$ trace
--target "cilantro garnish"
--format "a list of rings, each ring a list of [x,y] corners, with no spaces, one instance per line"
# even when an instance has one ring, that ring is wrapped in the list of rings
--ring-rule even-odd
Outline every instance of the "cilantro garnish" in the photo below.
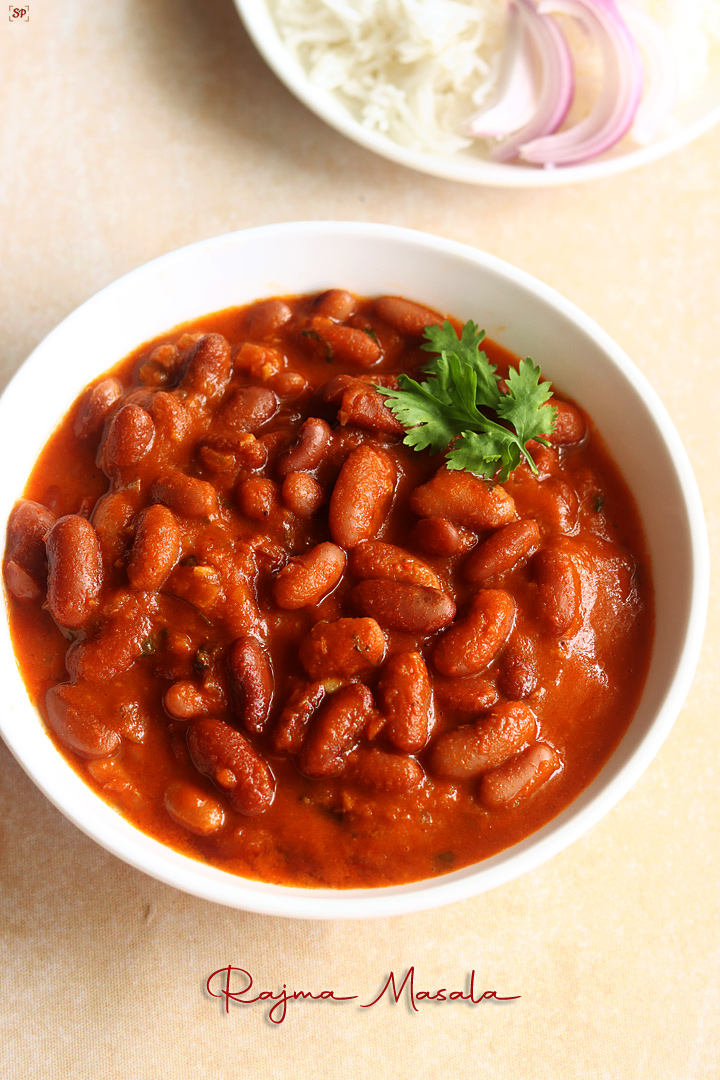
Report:
[[[521,361],[517,370],[511,367],[503,389],[495,367],[479,347],[485,335],[472,321],[465,323],[459,336],[447,320],[442,327],[430,326],[425,329],[423,350],[438,355],[422,369],[429,376],[422,384],[404,373],[398,376],[399,390],[376,386],[386,398],[386,404],[407,430],[403,442],[417,450],[429,449],[432,454],[448,450],[447,469],[468,471],[503,482],[524,459],[537,475],[536,466],[526,444],[533,439],[547,446],[546,436],[554,429],[557,409],[545,406],[552,396],[551,383],[540,382],[541,372],[530,358]]]

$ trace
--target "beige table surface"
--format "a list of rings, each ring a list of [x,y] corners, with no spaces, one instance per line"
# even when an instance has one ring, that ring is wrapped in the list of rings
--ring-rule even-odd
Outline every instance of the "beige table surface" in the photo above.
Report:
[[[720,1076],[720,893],[717,869],[720,835],[720,683],[715,666],[720,634],[715,582],[706,639],[695,684],[670,738],[637,787],[588,836],[538,870],[490,894],[433,913],[358,923],[310,923],[266,918],[213,906],[156,883],[95,846],[54,810],[0,745],[0,1076],[7,1080],[233,1078],[574,1078],[691,1080]],[[584,308],[627,350],[660,393],[685,441],[702,490],[714,557],[720,544],[719,424],[720,380],[720,129],[667,160],[616,179],[538,193],[474,189],[412,174],[353,146],[303,109],[266,69],[238,23],[231,0],[30,0],[30,22],[0,21],[0,266],[0,372],[2,385],[38,341],[75,306],[121,274],[168,249],[233,229],[274,221],[326,218],[390,222],[469,242],[536,274]],[[233,1008],[228,1016],[202,991],[207,975],[228,964],[246,968],[267,988],[325,988],[371,1000],[391,970],[401,975],[413,963],[422,986],[462,986],[473,968],[482,986],[522,997],[508,1005],[425,1004],[418,1013],[383,1000],[373,1008],[312,1002],[291,1006],[284,1024],[272,1026],[258,1006]]]

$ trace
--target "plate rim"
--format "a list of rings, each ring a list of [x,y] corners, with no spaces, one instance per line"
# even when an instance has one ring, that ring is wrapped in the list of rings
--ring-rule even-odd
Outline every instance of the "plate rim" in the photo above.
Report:
[[[715,105],[695,120],[651,143],[612,157],[604,157],[577,165],[543,168],[493,162],[480,158],[435,154],[404,147],[378,132],[365,128],[332,93],[314,85],[297,59],[286,47],[265,0],[234,0],[235,6],[247,33],[264,61],[291,94],[328,126],[368,151],[412,171],[463,184],[506,189],[542,189],[615,176],[661,159],[700,137],[720,122],[720,97]]]

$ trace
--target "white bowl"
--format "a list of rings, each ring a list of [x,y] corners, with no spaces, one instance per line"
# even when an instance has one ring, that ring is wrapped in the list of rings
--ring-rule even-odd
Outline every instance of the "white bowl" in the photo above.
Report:
[[[266,226],[191,245],[133,271],[85,303],[46,338],[17,373],[0,400],[0,452],[4,465],[0,482],[0,520],[5,521],[53,427],[86,384],[142,343],[188,319],[267,296],[311,292],[338,285],[363,295],[398,293],[484,326],[490,336],[520,355],[531,355],[563,392],[587,407],[631,487],[645,527],[655,583],[656,637],[647,683],[636,716],[615,754],[587,790],[555,819],[516,846],[481,863],[444,876],[398,887],[344,891],[289,888],[247,880],[184,857],[138,831],[88,788],[57,751],[30,702],[16,665],[6,617],[1,625],[0,672],[4,695],[0,732],[22,766],[53,803],[88,835],[135,867],[192,894],[235,907],[269,914],[315,918],[384,916],[428,908],[466,898],[507,881],[543,862],[583,834],[625,794],[654,757],[680,710],[692,680],[703,633],[709,581],[707,539],[700,498],[687,456],[669,417],[651,386],[617,345],[595,323],[550,288],[500,260],[464,245],[408,230],[378,225],[320,222]]]
[[[235,0],[235,4],[256,47],[276,75],[297,98],[319,117],[342,134],[374,153],[414,170],[447,179],[479,185],[517,188],[554,186],[610,176],[654,161],[683,146],[704,133],[720,120],[720,70],[713,70],[705,88],[697,97],[678,106],[673,112],[674,131],[641,148],[626,143],[599,159],[575,166],[545,169],[522,165],[497,163],[468,150],[451,155],[414,150],[402,146],[379,132],[364,127],[334,94],[313,83],[300,63],[282,40],[265,0]]]

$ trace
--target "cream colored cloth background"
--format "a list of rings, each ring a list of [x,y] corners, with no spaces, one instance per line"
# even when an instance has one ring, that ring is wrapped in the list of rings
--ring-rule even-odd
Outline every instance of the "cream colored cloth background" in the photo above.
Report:
[[[355,923],[309,923],[247,915],[185,896],[129,868],[88,840],[51,807],[0,745],[0,1075],[7,1080],[131,1080],[443,1078],[696,1080],[720,1076],[720,961],[718,851],[720,837],[717,590],[713,585],[707,636],[694,686],[669,740],[635,789],[586,837],[537,871],[478,899],[416,916]],[[406,225],[474,244],[535,274],[581,306],[625,348],[661,395],[680,431],[701,484],[714,556],[720,542],[719,424],[720,388],[720,129],[660,163],[614,179],[542,192],[479,190],[413,174],[364,152],[326,127],[293,99],[266,68],[243,32],[230,0],[30,0],[30,22],[0,21],[1,383],[55,324],[94,292],[143,261],[189,242],[245,226],[295,219],[354,219]],[[202,990],[208,974],[228,964],[249,969],[261,985],[361,994],[360,1002],[291,1004],[284,1024],[272,1026],[259,1006],[235,1006],[227,1016]],[[505,1005],[421,1004],[419,1013],[385,1001],[364,1010],[391,970],[400,975],[413,963],[422,987],[463,987],[474,967],[480,985],[521,999]]]

